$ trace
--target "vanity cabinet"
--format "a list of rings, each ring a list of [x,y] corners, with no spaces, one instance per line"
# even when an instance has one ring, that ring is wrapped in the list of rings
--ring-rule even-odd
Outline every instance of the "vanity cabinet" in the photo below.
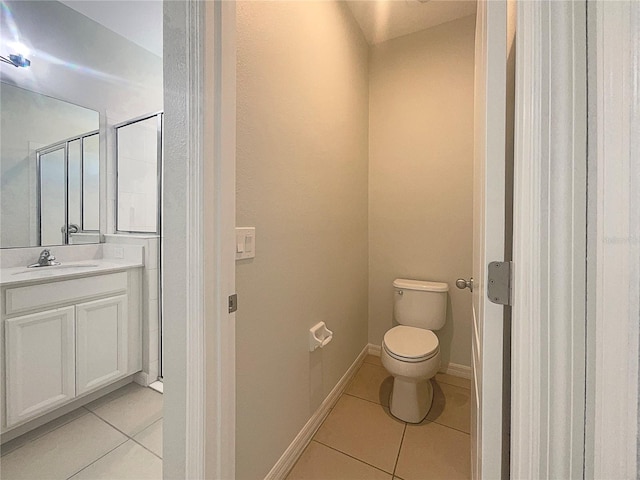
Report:
[[[19,423],[65,403],[75,397],[75,336],[74,307],[67,307],[9,319],[5,323],[5,349],[7,367],[6,378],[7,406],[7,424],[11,425]]]
[[[123,295],[81,304],[76,306],[76,387],[78,395],[82,394],[121,378],[127,374],[127,295]]]
[[[141,328],[141,269],[133,268],[126,271],[2,288],[3,308],[2,312],[4,355],[2,359],[2,373],[5,388],[2,403],[4,421],[1,429],[5,431],[30,420],[139,371],[142,367]]]

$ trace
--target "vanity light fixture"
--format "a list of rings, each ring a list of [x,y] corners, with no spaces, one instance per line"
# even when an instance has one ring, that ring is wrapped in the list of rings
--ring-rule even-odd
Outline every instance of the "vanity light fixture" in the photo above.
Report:
[[[28,67],[31,65],[31,61],[24,56],[29,55],[30,49],[23,44],[19,42],[11,42],[9,45],[12,49],[20,52],[15,54],[10,54],[8,58],[0,55],[0,59],[2,62],[10,64],[16,67]]]
[[[10,54],[8,60],[5,56],[0,56],[0,60],[2,60],[2,62],[10,64],[16,67],[29,67],[31,64],[30,60],[26,58],[20,54]]]

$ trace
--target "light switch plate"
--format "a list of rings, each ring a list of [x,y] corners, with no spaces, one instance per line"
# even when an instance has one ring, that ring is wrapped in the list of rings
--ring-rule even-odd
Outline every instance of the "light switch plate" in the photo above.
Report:
[[[252,258],[255,258],[255,227],[236,227],[236,260]]]

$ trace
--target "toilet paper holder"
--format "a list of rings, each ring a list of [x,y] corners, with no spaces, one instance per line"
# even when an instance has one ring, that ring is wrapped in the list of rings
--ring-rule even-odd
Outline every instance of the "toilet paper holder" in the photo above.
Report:
[[[324,322],[320,322],[315,325],[309,330],[309,350],[312,352],[318,348],[318,347],[322,348],[326,345],[331,341],[333,336],[333,332],[329,330]]]

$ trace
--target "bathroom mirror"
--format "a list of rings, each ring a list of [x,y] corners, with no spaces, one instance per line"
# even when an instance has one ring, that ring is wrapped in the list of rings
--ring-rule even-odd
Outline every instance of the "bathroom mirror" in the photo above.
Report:
[[[5,83],[0,83],[0,109],[2,116],[0,135],[0,248],[7,248],[87,243],[99,243],[99,186],[100,182],[99,125],[98,112]]]

